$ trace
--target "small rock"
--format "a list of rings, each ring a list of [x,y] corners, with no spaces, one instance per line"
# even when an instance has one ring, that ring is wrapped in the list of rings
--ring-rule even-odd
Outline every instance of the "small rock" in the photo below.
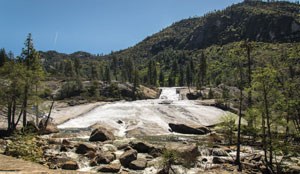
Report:
[[[96,160],[98,164],[108,164],[114,160],[116,159],[116,158],[115,154],[108,152],[103,152],[105,153],[101,153],[97,154],[97,155],[95,159]]]
[[[95,130],[93,130],[89,139],[89,141],[101,141],[103,142],[109,140],[115,140],[115,138],[113,134],[113,133],[102,127],[100,127],[96,128]]]
[[[228,154],[225,150],[221,149],[213,149],[212,154],[214,156],[228,156]]]
[[[79,169],[79,167],[77,163],[77,162],[69,160],[70,161],[66,161],[63,165],[62,163],[62,169],[69,170],[75,170]]]
[[[69,146],[71,146],[71,142],[69,140],[65,139],[62,140],[62,145]]]
[[[102,146],[102,150],[105,151],[113,152],[117,151],[117,147],[113,146],[115,145],[109,144],[105,144]]]
[[[96,147],[92,144],[86,143],[82,143],[80,144],[79,144],[76,150],[76,153],[79,154],[85,154],[90,151],[94,151],[94,152],[96,151]]]
[[[212,162],[215,164],[219,164],[228,163],[232,164],[234,162],[232,158],[231,160],[230,157],[215,157],[217,156],[213,157]]]
[[[60,147],[60,152],[67,152],[68,150],[67,146],[63,145]]]
[[[146,168],[147,166],[147,161],[144,159],[138,159],[136,160],[135,160],[131,162],[130,163],[128,167],[133,170],[142,170]]]
[[[96,152],[94,151],[89,151],[84,155],[90,159],[94,159],[96,156]]]
[[[132,149],[127,151],[126,151],[121,155],[119,159],[121,164],[123,165],[121,166],[128,167],[130,163],[131,162],[137,159],[137,151]]]
[[[112,164],[104,165],[99,168],[98,167],[98,172],[103,172],[116,173],[120,171],[121,167],[121,165],[117,163]]]

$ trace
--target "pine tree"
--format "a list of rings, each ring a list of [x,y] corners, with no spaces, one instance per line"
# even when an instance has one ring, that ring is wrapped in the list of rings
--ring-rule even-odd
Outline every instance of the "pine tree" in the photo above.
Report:
[[[114,75],[116,82],[118,80],[118,76],[117,78],[118,74],[117,72],[118,66],[118,61],[116,56],[113,56],[112,61],[112,65],[111,65],[113,73],[113,77]]]
[[[159,76],[159,81],[160,87],[161,87],[165,86],[164,79],[164,74],[162,70],[161,68]]]
[[[7,59],[7,55],[6,52],[4,48],[0,49],[0,67],[1,67],[6,63],[8,58]]]
[[[185,75],[183,65],[180,65],[179,72],[179,82],[178,80],[179,86],[184,86],[185,82]]]
[[[199,74],[200,82],[199,86],[201,87],[205,85],[206,76],[207,72],[207,61],[203,51],[202,50],[200,57],[200,61]]]
[[[29,32],[29,34],[25,42],[25,46],[22,50],[21,59],[25,64],[27,71],[27,77],[26,84],[24,90],[23,109],[24,107],[23,116],[23,127],[26,127],[27,123],[27,115],[28,101],[30,96],[31,88],[32,86],[36,86],[43,77],[44,76],[44,72],[42,67],[39,53],[35,50],[33,43],[31,34]]]
[[[110,69],[108,65],[106,65],[105,70],[105,80],[107,83],[111,83],[111,76]]]

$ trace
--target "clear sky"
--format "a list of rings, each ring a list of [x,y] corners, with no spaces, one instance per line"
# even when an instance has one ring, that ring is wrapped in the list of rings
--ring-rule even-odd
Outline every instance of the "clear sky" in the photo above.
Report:
[[[115,51],[132,46],[141,41],[146,37],[151,35],[179,20],[195,16],[201,16],[206,13],[218,9],[222,9],[234,3],[240,2],[243,0],[0,0],[0,48],[13,51],[16,56],[20,54],[24,42],[28,33],[32,33],[36,49],[45,51],[50,50],[54,50],[65,53],[72,53],[76,51],[86,51],[94,54],[103,53],[108,53],[113,50]]]

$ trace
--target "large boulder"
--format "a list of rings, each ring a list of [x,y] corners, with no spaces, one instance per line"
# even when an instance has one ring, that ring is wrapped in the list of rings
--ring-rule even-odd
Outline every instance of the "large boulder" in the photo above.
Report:
[[[105,172],[112,173],[116,173],[120,171],[121,167],[122,166],[118,163],[113,163],[115,164],[102,165],[102,166],[98,168],[98,172],[102,172],[107,173]]]
[[[92,144],[88,143],[80,143],[77,148],[75,152],[78,154],[85,154],[91,151],[95,152],[96,150],[96,146]]]
[[[75,170],[79,169],[79,167],[76,161],[71,160],[67,160],[69,161],[64,162],[61,167],[62,169],[69,170]]]
[[[119,159],[121,164],[123,165],[121,166],[128,167],[131,162],[137,159],[137,151],[132,149],[125,151],[120,157]]]
[[[176,143],[169,143],[165,146],[166,150],[175,152],[180,158],[178,159],[177,163],[182,164],[188,165],[192,165],[197,162],[197,158],[200,154],[198,147],[195,143],[190,144]]]
[[[47,134],[58,133],[59,131],[59,130],[56,125],[57,124],[55,124],[49,119],[47,122],[47,118],[43,118],[39,123],[38,129],[39,127],[40,134]]]
[[[130,145],[133,149],[137,150],[138,153],[147,153],[153,156],[153,157],[157,157],[161,155],[162,153],[162,149],[151,144],[144,142],[131,142]]]
[[[135,160],[131,162],[130,163],[128,167],[130,168],[128,169],[137,170],[142,170],[146,168],[147,166],[147,160],[143,159],[138,159],[136,160]]]
[[[110,140],[115,140],[115,138],[112,132],[108,131],[107,129],[102,127],[97,127],[99,128],[94,129],[91,134],[89,140],[90,141],[103,141],[101,142],[105,141]]]
[[[179,124],[169,123],[169,127],[171,128],[171,131],[184,134],[196,134],[203,135],[208,133],[211,132],[207,127],[201,126],[195,126],[191,125]]]

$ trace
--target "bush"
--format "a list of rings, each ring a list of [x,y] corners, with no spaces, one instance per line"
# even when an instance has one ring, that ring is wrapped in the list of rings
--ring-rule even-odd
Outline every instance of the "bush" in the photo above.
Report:
[[[8,143],[5,151],[5,155],[9,155],[14,157],[21,158],[25,160],[36,162],[40,162],[43,156],[43,151],[39,144],[38,139],[37,141],[36,135],[32,134],[23,135],[19,134],[15,134],[13,140],[14,141],[8,141]]]
[[[224,115],[221,119],[222,123],[220,125],[219,129],[220,129],[222,133],[224,133],[225,140],[227,140],[227,143],[231,145],[232,144],[233,144],[234,129],[235,131],[237,127],[235,123],[236,122],[236,118],[238,118],[233,114],[231,113],[229,114]]]

